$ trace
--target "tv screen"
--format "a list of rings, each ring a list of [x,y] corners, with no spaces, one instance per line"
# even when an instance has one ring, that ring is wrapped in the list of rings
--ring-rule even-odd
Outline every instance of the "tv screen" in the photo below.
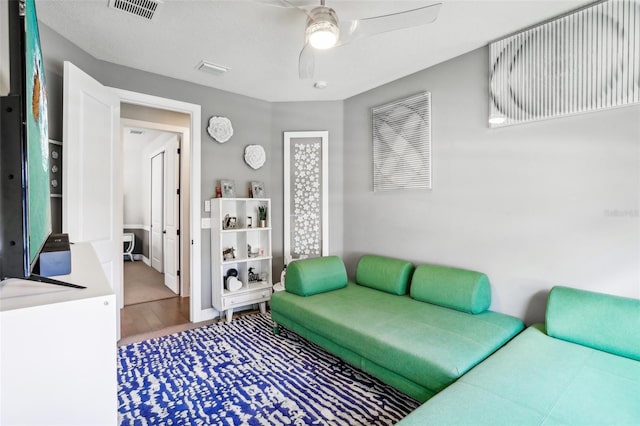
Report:
[[[43,59],[40,42],[35,0],[10,0],[0,5],[8,7],[7,24],[0,35],[9,39],[9,95],[0,97],[0,267],[0,279],[13,278],[23,278],[75,287],[82,287],[42,277],[32,273],[41,251],[52,231],[49,176],[47,94]]]
[[[41,249],[52,230],[50,200],[49,170],[47,99],[45,77],[35,4],[35,0],[25,0],[25,14],[24,18],[25,32],[25,57],[24,61],[26,80],[26,130],[28,167],[27,174],[27,187],[29,264],[33,265]]]

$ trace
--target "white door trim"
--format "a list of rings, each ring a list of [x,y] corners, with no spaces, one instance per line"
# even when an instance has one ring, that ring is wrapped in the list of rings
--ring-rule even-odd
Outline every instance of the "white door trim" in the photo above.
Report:
[[[121,118],[121,126],[123,133],[122,137],[124,140],[125,129],[130,128],[151,129],[149,130],[159,131],[176,134],[179,138],[179,148],[182,149],[184,141],[191,142],[190,129],[187,127],[127,118]],[[186,257],[184,253],[182,239],[189,239],[190,237],[185,226],[185,216],[189,210],[185,197],[189,198],[189,191],[184,190],[191,187],[188,182],[181,182],[181,188],[182,196],[180,200],[179,210],[180,212],[180,227],[181,231],[180,242],[180,254],[178,264],[178,269],[182,272],[188,270],[186,267]],[[179,287],[177,293],[182,297],[191,296],[191,290],[190,283],[182,276],[179,280]],[[150,226],[142,225],[124,225],[123,229],[142,229],[150,233],[151,230]],[[150,153],[151,155],[148,159],[160,152],[166,152],[166,147],[161,147]],[[143,262],[151,267],[151,254],[149,258],[143,257]]]
[[[112,88],[119,97],[122,102],[185,113],[190,115],[190,132],[191,138],[190,161],[191,198],[190,209],[190,236],[191,240],[190,267],[191,296],[190,301],[190,319],[193,323],[215,318],[218,313],[212,308],[202,309],[201,250],[201,158],[201,106],[199,105],[125,90]]]
[[[164,148],[150,154],[147,159],[149,162],[150,172],[149,191],[150,197],[149,210],[151,231],[149,237],[150,241],[149,246],[149,257],[151,262],[152,268],[161,273],[165,273],[164,248],[164,230],[165,226],[164,219],[164,201],[166,189],[165,186],[165,158],[166,152]],[[160,172],[159,181],[154,178],[154,173]],[[161,184],[159,189],[153,185]],[[160,200],[156,199],[155,195],[159,195]],[[160,170],[156,170],[156,164]],[[159,210],[153,208],[157,206]]]

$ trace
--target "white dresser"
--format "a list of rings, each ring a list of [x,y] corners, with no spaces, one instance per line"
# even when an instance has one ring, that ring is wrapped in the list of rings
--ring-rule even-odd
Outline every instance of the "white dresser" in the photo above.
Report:
[[[84,290],[20,280],[8,280],[0,285],[0,425],[117,425],[116,328],[116,300],[91,245],[87,243],[71,244],[72,274],[53,278],[88,287]]]

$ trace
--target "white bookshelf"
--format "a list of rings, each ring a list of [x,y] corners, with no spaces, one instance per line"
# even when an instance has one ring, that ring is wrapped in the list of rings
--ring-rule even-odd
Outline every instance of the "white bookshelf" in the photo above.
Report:
[[[228,323],[232,320],[234,309],[254,304],[259,304],[260,310],[264,313],[272,292],[272,246],[271,209],[270,199],[247,198],[211,198],[211,256],[212,304],[221,314],[225,313]],[[235,269],[242,284],[240,289],[231,292],[225,286],[225,279],[231,269]],[[261,228],[258,213],[258,206],[267,207],[267,222]],[[227,227],[227,218],[234,218],[235,226]],[[224,251],[233,248],[233,254],[225,256]]]

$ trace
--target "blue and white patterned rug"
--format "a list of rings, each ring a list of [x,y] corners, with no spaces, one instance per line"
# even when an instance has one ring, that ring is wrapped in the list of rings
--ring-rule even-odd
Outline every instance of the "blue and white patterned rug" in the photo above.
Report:
[[[118,390],[119,422],[123,425],[391,425],[418,407],[418,402],[345,363],[316,346],[283,329],[280,336],[273,335],[270,315],[245,315],[229,323],[220,323],[120,347],[118,353]]]

